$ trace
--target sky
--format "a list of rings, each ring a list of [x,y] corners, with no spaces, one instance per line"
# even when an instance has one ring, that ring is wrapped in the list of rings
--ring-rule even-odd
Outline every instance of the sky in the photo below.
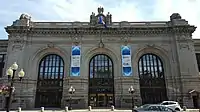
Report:
[[[200,38],[200,8],[197,7],[200,6],[200,0],[2,0],[0,6],[0,39],[7,39],[7,34],[4,28],[7,26],[12,24],[12,22],[19,18],[22,13],[30,14],[32,21],[59,21],[65,22],[69,21],[71,22],[76,21],[80,21],[89,22],[89,19],[92,12],[97,13],[97,9],[100,5],[104,7],[104,13],[110,12],[112,15],[112,20],[116,22],[123,21],[137,22],[138,21],[169,21],[171,13],[178,13],[192,25],[195,25],[197,28],[193,34],[193,38]]]

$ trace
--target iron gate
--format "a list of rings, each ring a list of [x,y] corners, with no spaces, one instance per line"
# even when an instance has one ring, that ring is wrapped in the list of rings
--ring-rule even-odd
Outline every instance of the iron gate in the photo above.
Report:
[[[37,85],[36,95],[35,106],[36,108],[45,107],[58,108],[61,106],[61,102],[63,89],[63,84],[64,68],[64,64],[63,59],[59,56],[55,54],[52,54],[45,56],[41,61],[39,65],[39,69]]]
[[[138,68],[140,81],[140,89],[142,101],[143,104],[151,103],[149,104],[158,103],[159,103],[163,101],[163,100],[167,100],[166,88],[164,72],[163,63],[160,58],[157,55],[150,53],[146,54],[144,54],[139,60],[138,64]]]

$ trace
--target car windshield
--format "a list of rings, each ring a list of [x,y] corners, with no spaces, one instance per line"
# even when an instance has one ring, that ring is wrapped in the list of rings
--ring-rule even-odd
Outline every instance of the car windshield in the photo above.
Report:
[[[150,104],[146,104],[144,105],[143,105],[137,108],[138,110],[142,110],[149,109],[147,108],[151,105]]]

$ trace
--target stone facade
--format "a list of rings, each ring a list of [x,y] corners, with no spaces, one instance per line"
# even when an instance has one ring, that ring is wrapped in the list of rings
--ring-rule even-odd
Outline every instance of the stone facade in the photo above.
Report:
[[[129,22],[125,21],[119,22],[112,22],[112,16],[109,14],[105,16],[108,28],[106,29],[102,26],[96,23],[95,15],[93,12],[90,18],[90,22],[32,22],[30,16],[24,14],[11,25],[5,28],[8,35],[8,40],[4,42],[7,43],[7,52],[6,69],[14,62],[17,62],[20,68],[23,68],[26,73],[22,83],[15,83],[16,90],[14,94],[14,99],[12,104],[12,108],[16,108],[20,105],[25,109],[31,109],[35,108],[35,97],[37,84],[38,70],[38,66],[41,59],[48,54],[52,54],[52,53],[60,55],[63,59],[65,64],[65,68],[62,100],[61,107],[68,105],[67,99],[69,98],[68,88],[72,85],[76,88],[76,91],[72,98],[79,100],[77,104],[73,104],[74,108],[87,108],[88,104],[88,85],[89,63],[90,59],[96,54],[107,54],[113,61],[114,66],[115,100],[115,107],[130,107],[132,102],[126,102],[132,97],[127,91],[131,84],[136,91],[134,97],[136,106],[141,104],[140,87],[138,73],[138,61],[141,56],[146,53],[153,53],[160,57],[164,64],[164,70],[168,100],[178,100],[181,104],[191,108],[193,107],[193,100],[191,96],[194,94],[200,92],[200,78],[196,60],[195,52],[200,50],[200,40],[192,40],[192,33],[195,31],[196,27],[188,24],[186,20],[181,18],[179,14],[175,13],[170,16],[170,21],[163,21]],[[120,47],[125,44],[130,45],[132,52],[132,62],[133,76],[129,77],[122,76]],[[70,77],[70,66],[71,46],[75,43],[81,44],[81,68],[80,76],[76,77]],[[3,108],[5,104],[5,96],[2,95],[0,105]],[[7,83],[6,77],[1,77],[1,83]],[[0,51],[5,53],[5,47],[1,47]],[[99,14],[103,14],[102,10],[98,10]],[[98,45],[102,42],[104,46],[102,47]],[[195,89],[195,93],[189,93]],[[200,103],[200,96],[199,98],[199,105]]]

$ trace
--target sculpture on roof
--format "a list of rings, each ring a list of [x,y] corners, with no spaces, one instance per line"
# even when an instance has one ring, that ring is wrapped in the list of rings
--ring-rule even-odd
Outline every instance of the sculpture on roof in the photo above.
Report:
[[[112,22],[112,16],[109,11],[106,17],[106,20],[107,24],[111,24]]]
[[[108,14],[106,16],[103,14],[104,10],[104,8],[100,6],[99,8],[98,6],[97,12],[98,10],[98,14],[96,16],[94,12],[92,12],[92,14],[90,16],[90,24],[93,25],[93,26],[98,24],[98,20],[100,16],[107,25],[108,25],[112,23],[112,16],[109,11]]]
[[[90,23],[93,25],[95,25],[96,21],[96,17],[94,12],[92,12],[92,14],[90,16]]]
[[[98,13],[101,14],[103,14],[104,10],[104,8],[100,6],[98,9]]]
[[[19,20],[24,20],[22,19],[30,20],[32,18],[27,14],[21,14]]]
[[[170,17],[171,20],[176,19],[181,19],[181,15],[178,13],[173,13]]]

